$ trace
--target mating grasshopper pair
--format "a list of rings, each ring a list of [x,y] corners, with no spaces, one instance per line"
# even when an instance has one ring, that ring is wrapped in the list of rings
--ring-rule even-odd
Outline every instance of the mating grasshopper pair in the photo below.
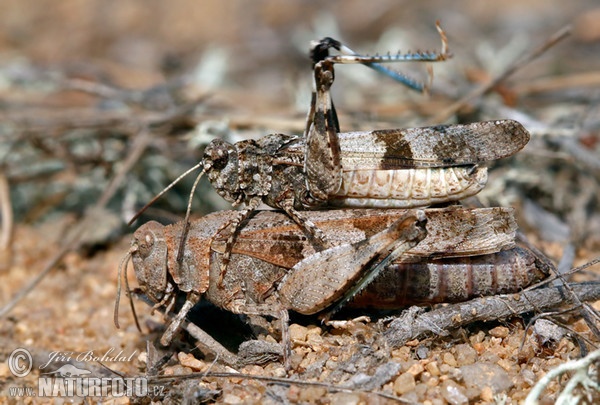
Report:
[[[206,174],[216,191],[228,201],[245,204],[243,211],[213,214],[190,224],[187,213],[185,222],[167,228],[150,222],[136,232],[130,253],[142,291],[158,305],[172,309],[178,292],[186,293],[186,301],[160,341],[167,345],[190,309],[203,296],[219,306],[238,313],[286,317],[287,310],[313,314],[333,306],[333,311],[349,301],[384,307],[404,305],[415,301],[432,302],[518,290],[544,274],[544,269],[529,251],[514,247],[515,227],[511,209],[492,209],[360,210],[313,212],[304,210],[330,206],[390,208],[411,208],[455,201],[475,194],[485,186],[488,171],[478,164],[515,154],[529,141],[529,133],[517,122],[506,120],[417,128],[341,133],[330,93],[336,63],[361,63],[381,69],[378,63],[404,60],[441,61],[448,57],[445,34],[437,26],[442,38],[442,52],[364,58],[329,37],[313,45],[314,92],[303,137],[279,134],[232,144],[216,139],[204,151],[201,174]],[[254,212],[261,201],[286,213]],[[343,55],[329,55],[331,49],[341,51]],[[396,292],[384,289],[385,285],[399,288]]]

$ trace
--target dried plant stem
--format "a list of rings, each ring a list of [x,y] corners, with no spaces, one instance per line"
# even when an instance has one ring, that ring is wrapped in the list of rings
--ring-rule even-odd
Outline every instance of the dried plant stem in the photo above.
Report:
[[[594,389],[600,392],[600,384],[592,379],[589,372],[589,366],[600,361],[600,349],[590,353],[585,357],[580,359],[569,361],[558,366],[551,370],[541,378],[531,390],[525,401],[525,405],[531,405],[538,404],[543,392],[551,381],[568,372],[573,372],[572,376],[557,399],[556,404],[562,404],[579,403],[573,390],[579,385],[588,388]]]
[[[13,215],[12,206],[10,198],[10,190],[8,180],[4,174],[0,173],[0,216],[2,221],[1,225],[0,240],[0,250],[5,250],[9,249],[12,243],[13,227]]]
[[[500,74],[485,84],[478,87],[433,117],[429,122],[436,123],[444,122],[461,108],[490,91],[496,86],[520,69],[538,57],[561,40],[567,37],[571,32],[571,25],[566,25],[549,38],[540,46],[511,64]]]
[[[542,288],[517,294],[510,294],[478,298],[467,302],[449,305],[427,312],[418,307],[411,307],[399,317],[393,320],[383,335],[391,347],[398,347],[404,345],[408,341],[422,337],[427,334],[447,335],[450,330],[478,321],[487,321],[496,320],[528,312],[551,309],[564,304],[573,304],[573,298],[564,286]],[[585,283],[569,284],[570,288],[580,301],[591,301],[600,299],[600,283],[595,282],[591,283]]]

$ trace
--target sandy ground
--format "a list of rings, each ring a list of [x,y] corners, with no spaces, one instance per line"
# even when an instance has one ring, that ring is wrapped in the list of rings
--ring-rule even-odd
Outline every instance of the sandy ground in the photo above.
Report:
[[[0,255],[0,305],[5,305],[41,272],[62,249],[85,211],[99,200],[121,168],[128,169],[85,242],[80,238],[32,291],[0,319],[0,392],[7,403],[79,403],[83,398],[20,396],[11,388],[39,387],[40,379],[67,363],[91,372],[94,377],[114,377],[103,365],[126,376],[185,375],[192,373],[243,373],[235,378],[229,375],[152,381],[148,397],[91,397],[87,403],[165,402],[274,403],[497,403],[518,404],[548,371],[596,347],[598,340],[579,316],[556,317],[572,331],[526,329],[532,315],[469,325],[440,336],[417,339],[397,348],[384,344],[382,323],[354,323],[341,330],[326,326],[313,318],[292,318],[292,370],[287,374],[279,360],[231,368],[204,356],[191,339],[181,334],[170,348],[160,348],[157,356],[148,353],[147,340],[157,347],[164,321],[141,302],[135,303],[144,333],[137,332],[127,300],[121,301],[119,330],[112,323],[118,265],[128,249],[133,229],[123,225],[140,206],[201,157],[201,146],[215,134],[234,140],[276,132],[301,133],[310,95],[310,70],[306,55],[309,41],[327,35],[342,39],[357,51],[368,53],[440,48],[434,21],[439,20],[448,36],[453,59],[435,66],[430,97],[415,94],[361,66],[340,66],[333,94],[343,130],[417,126],[435,123],[510,118],[520,121],[533,133],[530,145],[517,156],[495,166],[480,199],[484,205],[515,206],[521,230],[557,264],[563,258],[568,269],[598,256],[600,217],[598,208],[599,162],[598,91],[600,87],[598,9],[592,0],[570,4],[554,1],[483,3],[474,1],[401,3],[384,0],[371,5],[361,1],[303,2],[179,1],[169,2],[114,1],[2,2],[0,15],[0,121],[2,180],[8,181],[15,225],[10,244]],[[506,70],[519,56],[531,54],[568,23],[572,34],[525,64],[486,95],[474,97],[460,109],[448,110],[451,105]],[[191,180],[164,197],[142,221],[155,217],[167,222],[182,219]],[[205,327],[230,347],[255,337],[238,318],[203,308],[207,319],[227,320],[227,329]],[[194,204],[194,216],[230,207],[205,185]],[[32,356],[33,370],[25,377],[17,377],[9,366],[12,352],[22,347]],[[140,127],[149,130],[151,140],[139,159],[124,164],[134,153]],[[551,380],[541,403],[553,403],[569,378]],[[172,119],[168,112],[199,98],[196,108]],[[414,64],[401,69],[427,81],[427,68]],[[575,281],[597,280],[597,268],[575,276]],[[589,388],[583,401],[592,404],[600,395]],[[277,334],[257,337],[264,342],[276,342]],[[10,216],[2,212],[3,231]],[[278,380],[257,380],[248,376],[271,377]],[[562,254],[573,248],[573,260]],[[132,271],[129,283],[137,285]]]

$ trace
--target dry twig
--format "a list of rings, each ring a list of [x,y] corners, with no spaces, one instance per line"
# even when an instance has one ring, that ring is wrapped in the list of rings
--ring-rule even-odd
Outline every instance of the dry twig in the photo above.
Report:
[[[463,107],[490,91],[500,83],[520,69],[538,57],[561,40],[567,37],[571,32],[571,26],[569,25],[562,28],[550,37],[539,47],[533,50],[528,54],[508,66],[501,74],[475,89],[457,101],[441,111],[430,120],[432,124],[443,122]]]
[[[564,304],[573,304],[573,299],[564,286],[556,286],[536,289],[518,294],[510,294],[478,298],[467,302],[449,305],[427,312],[418,307],[412,307],[407,310],[399,317],[393,320],[383,335],[391,347],[398,347],[413,339],[420,338],[429,333],[445,335],[451,330],[478,321],[488,321],[501,319],[520,314],[540,310],[545,310],[557,307]],[[572,290],[581,301],[591,301],[600,299],[600,282],[569,284]]]

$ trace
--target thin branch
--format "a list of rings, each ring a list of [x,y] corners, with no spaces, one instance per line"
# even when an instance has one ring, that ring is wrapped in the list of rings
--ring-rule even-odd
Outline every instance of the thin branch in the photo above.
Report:
[[[329,383],[299,380],[288,378],[284,378],[264,376],[257,376],[249,374],[225,372],[201,372],[197,373],[192,373],[184,375],[170,376],[159,376],[149,377],[149,383],[158,383],[166,381],[171,381],[176,382],[185,379],[218,378],[226,378],[247,379],[267,382],[275,384],[288,386],[293,385],[311,387],[322,387],[331,392],[346,392],[353,393],[357,392],[361,393],[374,394],[384,398],[394,400],[400,403],[407,403],[412,404],[414,403],[387,393],[376,391],[330,384]]]
[[[0,215],[2,223],[1,222],[0,243],[0,250],[7,250],[12,246],[13,224],[13,212],[10,197],[10,189],[8,181],[6,177],[3,173],[0,173]]]
[[[478,298],[462,303],[449,305],[425,313],[422,308],[414,307],[410,308],[392,322],[384,333],[384,337],[392,347],[398,347],[403,345],[408,341],[419,338],[431,333],[445,336],[449,331],[477,321],[491,321],[537,310],[545,310],[557,307],[564,304],[573,304],[573,299],[564,286],[557,286],[538,289],[518,294],[510,294]],[[570,284],[570,287],[581,301],[591,301],[600,299],[600,282]]]
[[[430,122],[435,124],[445,121],[463,107],[467,105],[490,91],[517,71],[522,68],[545,52],[550,48],[563,39],[570,35],[572,26],[568,25],[563,27],[549,38],[540,46],[511,64],[500,74],[488,82],[478,87],[433,117]]]

